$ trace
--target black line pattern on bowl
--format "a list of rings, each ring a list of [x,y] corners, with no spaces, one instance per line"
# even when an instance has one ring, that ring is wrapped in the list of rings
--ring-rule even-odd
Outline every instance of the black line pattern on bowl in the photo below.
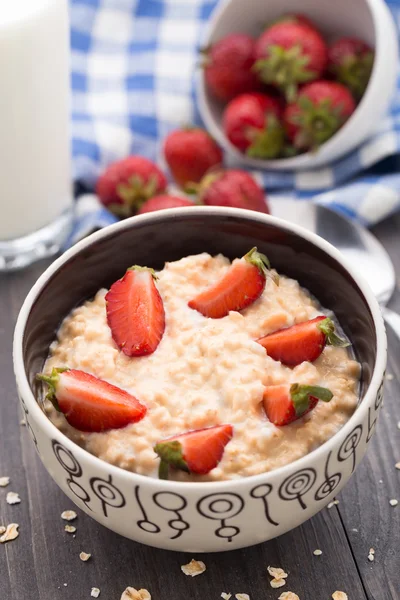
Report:
[[[83,473],[82,468],[78,461],[72,452],[61,444],[58,440],[53,439],[51,440],[53,452],[57,460],[63,469],[67,472],[69,476],[66,480],[66,482],[70,490],[78,499],[82,501],[89,510],[92,510],[89,504],[91,498],[86,489],[82,486],[80,482],[75,481],[75,479],[79,479]]]
[[[267,484],[261,484],[257,486],[250,491],[250,497],[257,499],[261,499],[264,505],[264,511],[267,521],[271,524],[275,526],[279,526],[279,523],[273,520],[270,515],[268,502],[267,498],[272,491],[274,487],[270,484],[266,483]]]
[[[352,472],[353,474],[356,464],[356,450],[361,440],[363,429],[362,424],[359,424],[350,432],[342,443],[338,451],[337,458],[341,463],[352,457]]]
[[[107,507],[118,508],[122,508],[126,503],[125,497],[119,489],[113,484],[111,475],[109,475],[107,479],[96,477],[90,479],[90,485],[93,492],[100,500],[104,516],[108,518]]]
[[[383,379],[378,390],[377,395],[375,401],[375,411],[379,411],[377,410],[381,407],[383,400],[383,395],[384,383],[384,379]]]
[[[161,509],[174,513],[175,518],[168,521],[168,524],[171,529],[176,532],[170,539],[178,539],[186,530],[190,528],[190,524],[184,520],[180,512],[186,508],[187,504],[187,500],[182,495],[172,492],[158,492],[153,495],[153,501]]]
[[[197,509],[199,514],[209,519],[220,521],[220,525],[214,532],[216,536],[225,539],[230,543],[235,536],[240,533],[240,528],[226,523],[226,521],[238,515],[243,509],[245,504],[243,498],[235,493],[227,492],[209,494],[203,497],[197,502]]]
[[[303,496],[308,492],[309,492],[315,483],[317,476],[317,474],[314,468],[304,468],[287,477],[281,484],[278,492],[279,496],[282,500],[289,501],[297,500],[304,511],[308,507],[303,500]]]
[[[134,487],[134,492],[137,503],[144,519],[139,519],[136,523],[139,528],[147,533],[154,533],[152,534],[160,533],[161,529],[157,524],[149,520],[147,514],[142,501],[140,498],[140,486],[138,485]]]
[[[325,479],[317,489],[314,497],[316,501],[324,500],[327,497],[336,489],[340,482],[342,478],[341,473],[337,472],[333,474],[329,475],[329,464],[332,453],[332,451],[330,451],[327,457],[324,469]]]
[[[36,450],[40,456],[39,450],[38,447],[38,443],[36,435],[30,423],[30,421],[28,417],[29,413],[29,410],[28,410],[24,400],[18,390],[18,395],[24,414],[25,425],[29,432],[35,446]]]

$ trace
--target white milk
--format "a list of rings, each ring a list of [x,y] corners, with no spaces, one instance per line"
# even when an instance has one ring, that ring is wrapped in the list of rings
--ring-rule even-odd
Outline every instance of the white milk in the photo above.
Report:
[[[0,242],[24,236],[45,226],[59,217],[72,203],[70,164],[69,99],[69,36],[67,0],[1,0],[0,7]]]

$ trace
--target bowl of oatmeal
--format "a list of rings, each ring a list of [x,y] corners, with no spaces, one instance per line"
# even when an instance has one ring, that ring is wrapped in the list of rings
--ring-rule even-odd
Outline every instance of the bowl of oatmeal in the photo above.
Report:
[[[237,209],[193,207],[134,217],[91,235],[56,260],[38,280],[22,306],[15,331],[14,362],[18,392],[34,445],[47,470],[71,500],[101,524],[138,542],[179,551],[223,551],[259,543],[296,527],[329,503],[350,477],[362,457],[373,432],[382,400],[382,386],[386,357],[386,339],[379,307],[369,288],[329,243],[294,225],[266,215]]]

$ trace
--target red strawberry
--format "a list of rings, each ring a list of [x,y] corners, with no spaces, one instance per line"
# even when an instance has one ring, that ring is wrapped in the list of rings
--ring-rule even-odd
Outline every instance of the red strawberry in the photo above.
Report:
[[[206,474],[216,467],[221,460],[224,452],[225,447],[232,437],[233,433],[233,429],[231,425],[221,425],[189,432],[158,442],[154,448],[155,451],[161,459],[159,471],[159,475],[160,479],[168,479],[168,474],[169,466],[191,473],[200,474]]]
[[[155,211],[171,208],[181,207],[194,206],[194,203],[182,197],[175,196],[171,195],[161,195],[151,198],[144,203],[137,214],[142,214]]]
[[[316,29],[315,24],[309,18],[304,15],[298,13],[294,13],[292,14],[288,14],[281,17],[275,20],[271,25],[273,24],[285,22],[294,22],[302,24],[314,29]]]
[[[266,414],[270,422],[277,426],[284,426],[300,418],[312,410],[320,400],[328,402],[332,399],[333,395],[329,389],[320,386],[300,385],[297,383],[290,385],[281,385],[267,386],[264,391],[263,404]]]
[[[156,278],[153,270],[145,267],[134,266],[128,269],[122,279],[115,282],[105,296],[106,304],[107,321],[111,331],[113,339],[122,352],[128,356],[141,356],[153,353],[161,340],[165,329],[165,314],[162,300],[154,282]]]
[[[127,392],[107,382],[80,370],[61,368],[53,368],[50,376],[38,374],[37,379],[43,381],[49,385],[49,391],[46,398],[53,402],[55,408],[64,414],[66,419],[70,425],[81,431],[90,432],[98,432],[122,428],[130,423],[134,423],[143,419],[147,411],[146,407],[139,402],[136,398]]]
[[[346,347],[350,345],[349,343],[338,336],[335,331],[335,326],[332,320],[324,316],[319,316],[313,319],[275,332],[258,339],[257,342],[263,346],[266,350],[268,355],[275,360],[289,366],[296,366],[306,361],[311,362],[315,361],[321,354],[326,344],[341,347]]]
[[[164,152],[167,163],[176,182],[183,188],[190,182],[198,183],[209,169],[221,165],[223,160],[223,155],[221,150],[215,142],[207,132],[200,128],[187,128],[174,131],[167,136],[164,143]]]
[[[234,33],[225,37],[214,44],[209,48],[202,52],[205,57],[204,64],[205,80],[208,87],[216,98],[224,102],[228,101],[237,95],[243,93],[261,89],[261,85],[252,69],[255,59],[255,42],[250,36],[239,33]]]
[[[165,191],[167,185],[167,181],[164,175],[154,163],[144,157],[138,156],[131,156],[115,162],[108,166],[98,180],[96,187],[96,192],[103,204],[117,216],[126,217],[135,214],[145,200]]]
[[[287,135],[295,147],[303,150],[316,149],[331,137],[347,120],[352,114],[356,107],[354,100],[350,92],[342,84],[330,81],[321,80],[304,86],[295,102],[287,106],[284,113],[284,122]]]
[[[371,47],[359,39],[343,37],[339,39],[330,47],[328,57],[328,69],[338,81],[350,89],[356,99],[360,99],[364,93],[368,83],[372,70],[374,59],[374,52]]]
[[[294,100],[298,85],[310,81],[320,78],[326,68],[327,60],[327,47],[323,39],[317,30],[309,25],[293,20],[286,20],[277,23],[268,28],[258,39],[256,45],[256,60],[254,68],[263,82],[277,86],[284,92],[289,103]]]
[[[231,101],[226,108],[223,115],[223,124],[226,135],[232,144],[241,151],[254,158],[271,159],[278,157],[284,146],[284,130],[280,120],[281,112],[279,101],[273,97],[259,93],[249,93],[238,96]]]
[[[233,262],[230,268],[221,280],[216,283],[188,302],[189,307],[196,310],[207,317],[216,318],[221,318],[227,315],[231,311],[240,311],[252,304],[262,293],[265,286],[267,273],[270,268],[269,262],[266,256],[258,252],[255,246],[242,258]]]
[[[265,193],[252,176],[245,171],[237,169],[229,169],[211,173],[205,176],[198,187],[200,203],[207,205],[223,206],[253,210],[269,214],[269,210]]]

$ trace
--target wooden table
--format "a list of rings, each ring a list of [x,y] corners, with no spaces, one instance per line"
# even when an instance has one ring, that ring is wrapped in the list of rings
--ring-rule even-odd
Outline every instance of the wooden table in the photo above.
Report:
[[[221,592],[248,593],[252,600],[275,600],[284,591],[290,590],[297,593],[301,600],[329,600],[335,590],[346,591],[350,600],[400,600],[400,506],[392,507],[388,500],[400,497],[400,471],[394,468],[400,460],[400,360],[400,341],[389,331],[389,358],[388,373],[395,376],[386,382],[385,403],[374,438],[361,465],[339,497],[340,503],[330,509],[326,508],[302,526],[270,542],[248,549],[196,557],[206,562],[207,572],[195,578],[186,577],[179,568],[193,556],[153,549],[125,539],[106,529],[77,509],[76,536],[66,533],[60,515],[63,510],[74,507],[42,467],[25,427],[21,426],[13,373],[11,350],[13,329],[20,306],[28,290],[48,263],[42,262],[22,272],[0,276],[0,476],[9,476],[12,484],[0,490],[0,524],[20,523],[19,539],[0,545],[0,600],[82,600],[90,598],[91,587],[101,588],[100,600],[119,600],[125,587],[148,588],[154,600],[219,600]],[[400,215],[379,225],[374,232],[387,248],[400,275]],[[282,567],[289,573],[288,584],[279,590],[270,588],[266,565]],[[7,491],[19,492],[22,503],[11,506],[6,503]],[[400,292],[399,288],[389,306],[400,311]],[[81,550],[93,555],[87,564],[78,558]],[[375,562],[368,561],[370,547],[375,549]],[[318,548],[324,553],[314,557],[313,551]]]

